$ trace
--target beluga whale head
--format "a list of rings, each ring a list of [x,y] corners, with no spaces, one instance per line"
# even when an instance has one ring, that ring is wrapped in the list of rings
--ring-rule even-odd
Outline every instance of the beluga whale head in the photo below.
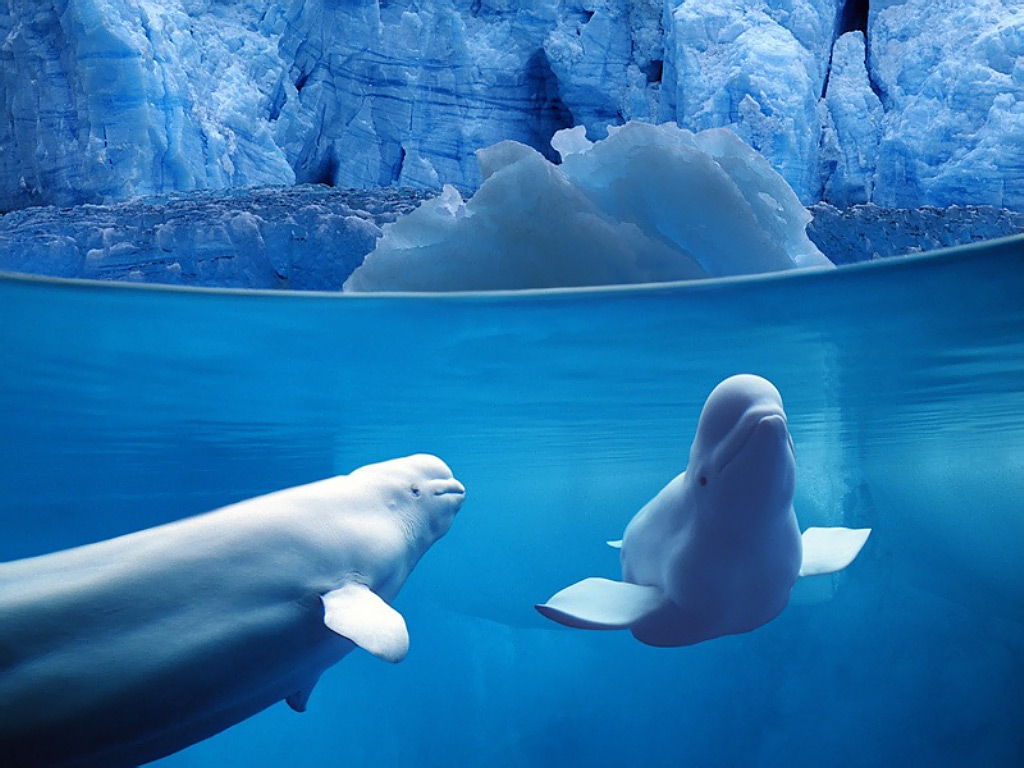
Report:
[[[781,396],[773,384],[764,378],[749,374],[730,376],[716,386],[708,397],[699,419],[696,436],[692,445],[686,475],[699,499],[703,495],[709,508],[742,514],[786,513],[792,502],[795,483],[795,453]]]
[[[364,466],[350,473],[347,479],[374,494],[372,509],[377,513],[395,518],[411,537],[424,539],[427,546],[446,534],[465,498],[465,488],[454,476],[447,464],[436,456],[425,454],[411,456]]]

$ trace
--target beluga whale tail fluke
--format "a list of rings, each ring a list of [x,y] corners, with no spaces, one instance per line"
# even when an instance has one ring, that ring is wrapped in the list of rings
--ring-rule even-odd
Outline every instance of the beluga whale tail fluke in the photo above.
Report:
[[[630,520],[622,539],[607,544],[620,551],[622,580],[589,577],[558,592],[536,608],[545,618],[578,629],[629,629],[638,640],[649,645],[667,647],[690,645],[725,635],[749,632],[775,618],[785,607],[797,578],[836,572],[849,566],[865,545],[871,529],[811,527],[801,535],[793,507],[795,455],[781,396],[769,380],[743,373],[723,380],[710,394],[701,413],[686,470],[672,480]]]
[[[0,764],[6,768],[128,768],[166,756],[223,730],[282,700],[301,713],[321,674],[358,646],[388,662],[400,662],[410,648],[405,620],[391,604],[419,559],[449,528],[464,499],[465,489],[439,457],[421,454],[362,467],[343,475],[250,499],[205,514],[82,547],[0,565]]]

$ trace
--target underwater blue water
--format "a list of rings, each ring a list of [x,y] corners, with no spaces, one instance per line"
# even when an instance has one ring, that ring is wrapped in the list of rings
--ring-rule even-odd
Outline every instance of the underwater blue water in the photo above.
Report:
[[[256,494],[417,451],[440,454],[469,489],[453,529],[421,561],[395,603],[408,622],[413,648],[404,663],[391,667],[358,650],[324,675],[301,716],[282,705],[157,764],[166,768],[221,766],[678,766],[1024,765],[1024,272],[1024,238],[996,243],[833,270],[638,288],[507,294],[386,297],[184,290],[0,276],[0,560],[42,553],[158,524]],[[754,632],[677,650],[645,647],[626,634],[558,629],[531,608],[579,577],[618,575],[616,553],[605,546],[643,503],[684,466],[700,406],[718,380],[744,370],[770,377],[783,394],[797,451],[797,513],[801,524],[844,524],[875,529],[863,553],[846,572],[801,584],[783,616]]]

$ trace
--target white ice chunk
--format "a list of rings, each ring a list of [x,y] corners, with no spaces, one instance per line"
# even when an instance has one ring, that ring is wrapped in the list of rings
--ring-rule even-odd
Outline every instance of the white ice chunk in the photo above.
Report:
[[[463,207],[454,189],[388,226],[377,247],[345,283],[346,291],[442,291],[540,288],[668,281],[771,271],[832,264],[809,240],[804,229],[811,218],[784,179],[759,154],[728,130],[717,129],[695,134],[671,124],[655,125],[633,122],[610,132],[607,139],[591,144],[579,130],[558,132],[555,145],[566,161],[556,166],[525,145],[505,141],[479,153],[485,183]]]
[[[564,129],[555,133],[551,141],[551,145],[559,154],[563,161],[571,155],[588,151],[594,145],[586,137],[586,131],[585,126],[579,125],[572,128]]]

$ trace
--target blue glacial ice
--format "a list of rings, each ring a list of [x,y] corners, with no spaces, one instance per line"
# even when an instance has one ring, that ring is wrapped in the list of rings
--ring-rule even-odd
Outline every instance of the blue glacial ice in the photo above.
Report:
[[[473,188],[482,181],[473,152],[503,140],[516,140],[554,159],[548,141],[560,129],[583,124],[592,140],[603,137],[606,127],[634,120],[673,122],[694,131],[727,126],[765,155],[807,205],[823,199],[841,205],[866,201],[889,207],[964,204],[1024,208],[1024,12],[1018,0],[873,2],[854,0],[577,0],[537,3],[479,0],[306,2],[302,0],[9,0],[0,12],[0,211],[32,205],[111,201],[178,190],[320,182],[346,187],[408,186]]]
[[[409,189],[339,190],[317,185],[168,195],[106,205],[86,205],[75,208],[34,207],[0,216],[0,270],[60,277],[185,285],[265,289],[336,290],[375,245],[383,225],[414,208],[425,195]]]
[[[984,206],[953,206],[942,208],[927,206],[915,209],[888,209],[869,203],[841,209],[827,203],[819,203],[809,208],[813,218],[807,229],[808,236],[837,265],[910,254],[967,244],[1024,233],[1024,212]]]
[[[385,229],[383,238],[344,284],[345,291],[432,291],[514,289],[657,282],[832,265],[807,237],[805,229],[811,217],[785,181],[764,158],[727,129],[713,129],[695,134],[671,124],[630,123],[610,130],[607,139],[591,144],[582,126],[558,132],[551,142],[563,161],[554,165],[534,149],[516,142],[503,142],[478,153],[484,183],[467,202],[453,186]]]
[[[817,105],[826,77],[831,45],[841,3],[837,0],[724,0],[686,0],[665,3],[665,73],[658,116],[660,120],[675,119],[681,125],[696,131],[727,125],[771,161],[806,203],[819,198],[820,179],[818,152],[820,129]]]
[[[824,198],[838,207],[867,203],[872,197],[884,116],[882,103],[872,87],[866,65],[866,43],[862,31],[851,31],[841,36],[833,46],[832,62],[826,94],[821,106],[823,128],[820,157]]]
[[[889,207],[945,206],[954,203],[978,203],[1024,210],[1024,7],[1019,0],[977,0],[967,3],[956,0],[909,0],[905,3],[886,3],[870,18],[869,67],[885,108],[872,202]]]

